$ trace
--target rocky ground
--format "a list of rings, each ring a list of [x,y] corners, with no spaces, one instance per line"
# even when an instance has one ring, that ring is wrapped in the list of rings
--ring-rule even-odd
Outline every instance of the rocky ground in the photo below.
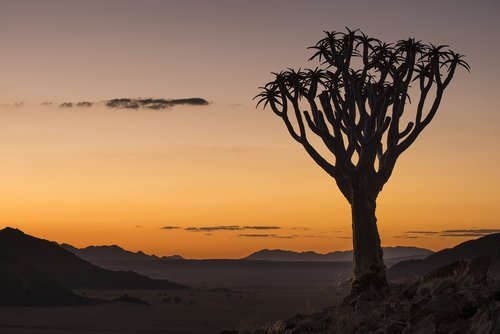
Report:
[[[248,333],[257,334],[292,334],[337,333],[362,334],[374,333],[397,334],[430,334],[434,333],[451,334],[467,333],[496,334],[500,333],[500,247],[498,253],[493,257],[483,257],[470,260],[461,260],[435,270],[411,284],[401,285],[392,285],[384,291],[367,291],[356,297],[347,296],[342,304],[330,307],[321,312],[309,315],[297,315],[285,321],[279,321],[264,328]],[[226,333],[246,333],[235,331],[226,331]]]

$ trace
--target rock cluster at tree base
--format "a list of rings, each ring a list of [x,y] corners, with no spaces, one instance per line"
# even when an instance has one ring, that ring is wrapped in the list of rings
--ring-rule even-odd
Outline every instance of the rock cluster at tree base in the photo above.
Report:
[[[279,321],[262,329],[253,332],[253,334],[311,334],[315,333],[386,334],[430,334],[434,333],[451,334],[471,333],[476,334],[495,334],[500,332],[500,246],[494,257],[483,257],[470,260],[461,260],[435,270],[410,285],[392,285],[384,291],[378,292],[368,290],[355,297],[346,297],[341,305],[329,307],[321,312],[309,315],[297,315],[285,321]]]

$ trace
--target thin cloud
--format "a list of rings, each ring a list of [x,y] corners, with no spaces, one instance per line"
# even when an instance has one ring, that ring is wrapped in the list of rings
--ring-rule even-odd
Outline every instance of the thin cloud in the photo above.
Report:
[[[202,232],[221,231],[228,231],[241,230],[241,226],[211,226],[207,227],[189,227],[185,228],[186,231],[193,232]]]
[[[100,105],[110,109],[155,110],[162,110],[171,108],[180,105],[205,106],[210,104],[206,99],[198,97],[192,98],[169,99],[161,98],[117,98],[95,102],[88,101],[74,102],[64,102],[58,105],[59,108],[71,108],[75,107],[82,108],[89,108],[93,106],[98,106]],[[46,107],[53,106],[54,102],[42,102],[41,105]],[[23,106],[24,102],[14,104],[15,107],[19,107]]]
[[[93,104],[93,102],[84,101],[82,102],[78,102],[76,106],[80,108],[90,108]]]
[[[10,107],[19,108],[24,106],[25,102],[23,101],[19,102],[14,102],[12,105],[8,103],[2,103],[0,106],[3,107]]]
[[[421,238],[430,237],[481,237],[489,234],[496,233],[500,233],[500,229],[491,229],[477,228],[475,229],[452,229],[437,231],[420,231],[416,230],[410,231],[406,231],[404,235],[395,236],[401,238],[415,239],[419,237]]]
[[[268,234],[238,234],[238,237],[251,238],[275,238],[288,239],[292,239],[300,236],[296,235],[286,235]]]
[[[481,237],[489,234],[491,233],[443,233],[439,235],[442,237]]]
[[[175,226],[164,226],[159,229],[167,230],[171,230],[178,229],[181,227]]]
[[[322,235],[303,235],[300,237],[307,238],[331,238],[330,236]]]
[[[411,234],[438,234],[441,232],[433,231],[407,231],[404,233]]]
[[[298,226],[300,227],[293,227],[289,229],[294,230],[299,230],[307,231],[311,230],[307,227],[303,226]]]
[[[179,105],[185,105],[204,106],[209,104],[209,102],[202,98],[194,98],[172,99],[165,99],[161,98],[159,99],[147,98],[143,99],[127,98],[119,98],[115,99],[104,101],[105,106],[109,108],[118,109],[140,109],[159,110],[173,107]]]
[[[216,226],[194,227],[188,227],[183,230],[185,230],[191,232],[202,232],[223,231],[230,231],[253,230],[276,230],[281,229],[280,227],[276,226],[247,226],[231,225],[227,225],[225,226]]]
[[[403,239],[427,239],[427,237],[424,237],[412,235],[397,235],[399,236],[394,236],[394,238]]]
[[[280,227],[276,226],[243,226],[242,230],[243,229],[260,230],[276,230],[281,229]]]
[[[484,234],[499,233],[500,231],[500,229],[457,229],[453,230],[443,230],[442,233],[480,233]]]

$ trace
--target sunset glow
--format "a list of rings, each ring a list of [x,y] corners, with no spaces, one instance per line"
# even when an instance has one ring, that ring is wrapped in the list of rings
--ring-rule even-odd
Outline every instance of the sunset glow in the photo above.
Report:
[[[378,38],[392,42],[410,36],[430,42],[447,44],[466,56],[473,70],[459,72],[448,90],[436,118],[398,162],[395,171],[379,197],[377,215],[383,246],[411,245],[438,250],[495,230],[500,231],[498,212],[500,193],[500,142],[498,84],[499,22],[500,7],[495,1],[483,1],[481,7],[467,1],[443,1],[456,4],[451,10],[443,4],[426,1],[408,5],[423,15],[413,14],[395,0],[376,6],[365,0],[364,5],[373,10],[356,11],[356,6],[328,1],[293,2],[293,11],[281,13],[282,2],[197,1],[46,1],[12,1],[0,3],[0,37],[3,42],[0,69],[0,227],[16,227],[31,235],[77,246],[117,244],[129,250],[164,255],[179,254],[188,258],[239,258],[264,248],[325,252],[352,249],[350,207],[333,182],[290,137],[281,121],[268,110],[255,109],[254,97],[271,72],[287,67],[316,66],[305,61],[311,54],[306,48],[322,37],[322,31],[358,27]],[[204,98],[210,105],[177,105],[160,110],[107,108],[103,101],[116,98],[150,98]],[[60,108],[61,103],[95,102],[91,107]],[[293,22],[304,19],[300,28]]]

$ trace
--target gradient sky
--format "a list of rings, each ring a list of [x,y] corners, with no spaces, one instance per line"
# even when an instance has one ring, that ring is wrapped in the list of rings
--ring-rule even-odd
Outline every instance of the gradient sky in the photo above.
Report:
[[[437,117],[399,161],[393,175],[379,197],[377,214],[383,245],[411,245],[441,249],[500,227],[498,210],[500,206],[500,120],[498,90],[500,42],[499,1],[313,1],[91,1],[0,1],[0,185],[0,226],[15,226],[33,235],[75,245],[118,244],[126,248],[160,255],[179,254],[193,258],[240,257],[264,247],[325,252],[352,248],[350,209],[333,182],[290,137],[281,121],[269,111],[255,110],[252,97],[258,93],[258,87],[271,79],[270,72],[289,67],[316,66],[306,61],[311,53],[305,48],[323,37],[323,30],[343,30],[345,26],[362,29],[365,33],[389,42],[411,37],[438,44],[449,44],[452,49],[466,55],[473,71],[458,73],[447,91]],[[184,98],[201,96],[212,103],[208,106],[177,106],[164,111],[110,110],[101,105],[87,109],[58,109],[62,102],[97,101],[122,97]],[[216,226],[238,226],[230,230],[209,228]],[[53,106],[41,106],[41,102],[52,102]]]

